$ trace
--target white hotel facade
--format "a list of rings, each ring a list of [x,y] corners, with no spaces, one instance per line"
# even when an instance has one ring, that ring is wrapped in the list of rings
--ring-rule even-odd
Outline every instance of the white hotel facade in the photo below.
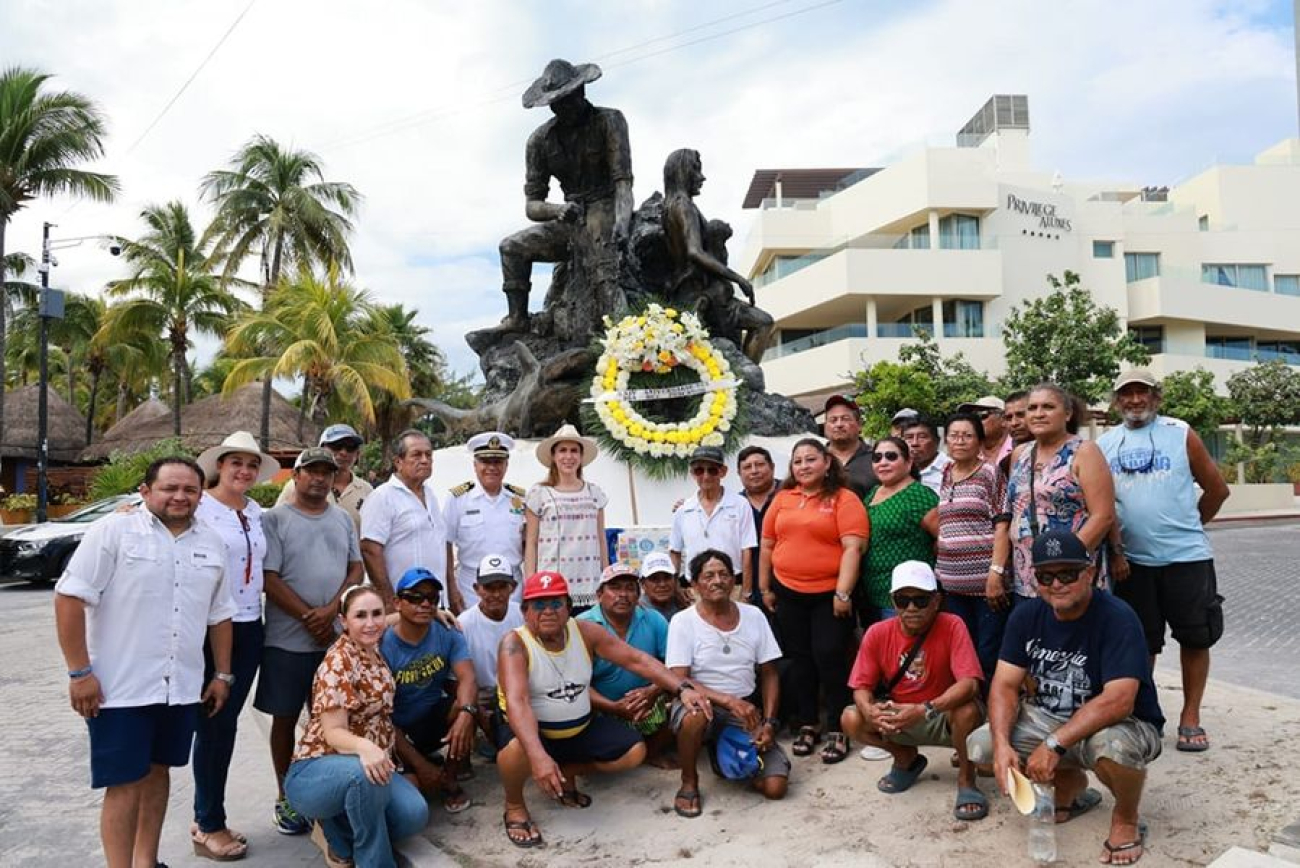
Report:
[[[1028,107],[1025,96],[993,96],[958,135],[956,147],[929,148],[883,169],[765,170],[756,173],[744,206],[761,209],[735,266],[755,282],[758,304],[775,318],[779,332],[763,363],[768,390],[811,402],[850,383],[852,373],[879,360],[894,360],[918,323],[935,335],[945,356],[961,351],[974,366],[996,376],[1005,369],[1000,326],[1012,306],[1048,293],[1047,275],[1075,271],[1098,303],[1114,308],[1131,331],[1152,351],[1156,375],[1202,366],[1212,371],[1221,391],[1228,376],[1254,361],[1279,358],[1300,366],[1300,140],[1289,139],[1261,153],[1251,165],[1217,165],[1169,189],[1068,180],[1034,168],[1030,161]]]

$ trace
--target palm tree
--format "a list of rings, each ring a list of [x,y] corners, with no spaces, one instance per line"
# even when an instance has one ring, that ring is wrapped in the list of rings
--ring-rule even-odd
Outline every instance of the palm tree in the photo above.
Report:
[[[44,87],[52,76],[16,65],[0,72],[0,287],[6,287],[5,233],[10,220],[28,202],[36,197],[64,194],[88,197],[98,201],[111,201],[120,189],[116,177],[77,169],[77,164],[103,156],[106,121],[98,106],[84,95],[68,91],[51,91]],[[0,385],[5,382],[6,303],[0,303]],[[4,390],[0,387],[0,443],[4,432]]]
[[[370,314],[364,328],[370,333],[390,336],[396,344],[406,363],[411,395],[432,397],[442,391],[447,379],[445,356],[439,347],[428,340],[429,329],[415,323],[417,311],[405,309],[401,304],[376,306]],[[399,432],[409,426],[415,413],[390,393],[372,390],[376,416],[374,434],[386,445]]]
[[[364,327],[373,310],[369,294],[339,281],[337,268],[331,268],[322,279],[302,267],[295,279],[283,281],[266,301],[263,311],[247,315],[233,326],[227,341],[227,351],[236,357],[270,350],[271,354],[241,358],[230,372],[223,387],[226,394],[255,379],[267,381],[275,377],[303,377],[298,436],[301,441],[305,419],[337,400],[337,409],[349,408],[370,425],[376,418],[369,385],[403,399],[411,395],[406,365],[392,336],[370,332]]]
[[[132,270],[131,277],[108,284],[108,294],[126,299],[110,308],[103,335],[108,342],[127,342],[147,335],[152,341],[161,336],[167,341],[173,376],[173,434],[181,436],[181,408],[188,390],[189,370],[187,355],[193,334],[224,335],[232,317],[246,309],[246,305],[230,292],[199,244],[184,204],[175,201],[162,206],[150,205],[140,214],[149,229],[139,240],[115,239]]]
[[[224,260],[226,277],[232,276],[252,254],[259,257],[264,309],[273,288],[279,285],[283,267],[338,266],[351,273],[352,261],[347,239],[353,227],[349,218],[355,215],[362,197],[349,183],[325,181],[322,162],[311,152],[283,148],[272,138],[258,134],[233,155],[228,169],[213,171],[204,178],[200,192],[216,206],[216,214],[204,237],[215,241],[214,253]],[[269,435],[271,382],[268,378],[263,385],[260,439],[264,449],[268,447]]]

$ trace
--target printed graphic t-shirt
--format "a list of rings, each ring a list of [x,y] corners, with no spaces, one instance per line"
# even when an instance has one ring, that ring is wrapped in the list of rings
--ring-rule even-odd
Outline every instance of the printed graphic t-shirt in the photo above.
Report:
[[[416,723],[441,701],[444,695],[444,685],[452,673],[452,666],[459,661],[471,659],[466,641],[460,632],[433,622],[421,643],[413,644],[402,639],[393,628],[387,629],[380,643],[380,651],[392,672],[396,687],[396,693],[393,704],[393,722],[399,727],[405,728]]]

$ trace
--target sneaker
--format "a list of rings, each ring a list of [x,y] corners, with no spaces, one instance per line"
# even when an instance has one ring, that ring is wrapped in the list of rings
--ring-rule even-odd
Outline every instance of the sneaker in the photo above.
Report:
[[[866,745],[859,753],[860,758],[867,761],[879,761],[889,759],[893,756],[889,751],[870,745]]]
[[[308,833],[311,828],[311,821],[297,813],[285,798],[282,798],[275,803],[273,824],[277,831],[285,835],[300,835]]]

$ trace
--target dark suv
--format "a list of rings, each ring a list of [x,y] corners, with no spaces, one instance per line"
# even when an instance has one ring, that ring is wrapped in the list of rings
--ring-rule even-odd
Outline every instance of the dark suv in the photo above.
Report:
[[[57,580],[62,574],[73,553],[92,524],[111,514],[125,503],[139,503],[141,498],[138,494],[124,494],[100,500],[62,518],[39,524],[32,524],[3,529],[5,534],[0,539],[0,577],[21,579],[43,583]]]

